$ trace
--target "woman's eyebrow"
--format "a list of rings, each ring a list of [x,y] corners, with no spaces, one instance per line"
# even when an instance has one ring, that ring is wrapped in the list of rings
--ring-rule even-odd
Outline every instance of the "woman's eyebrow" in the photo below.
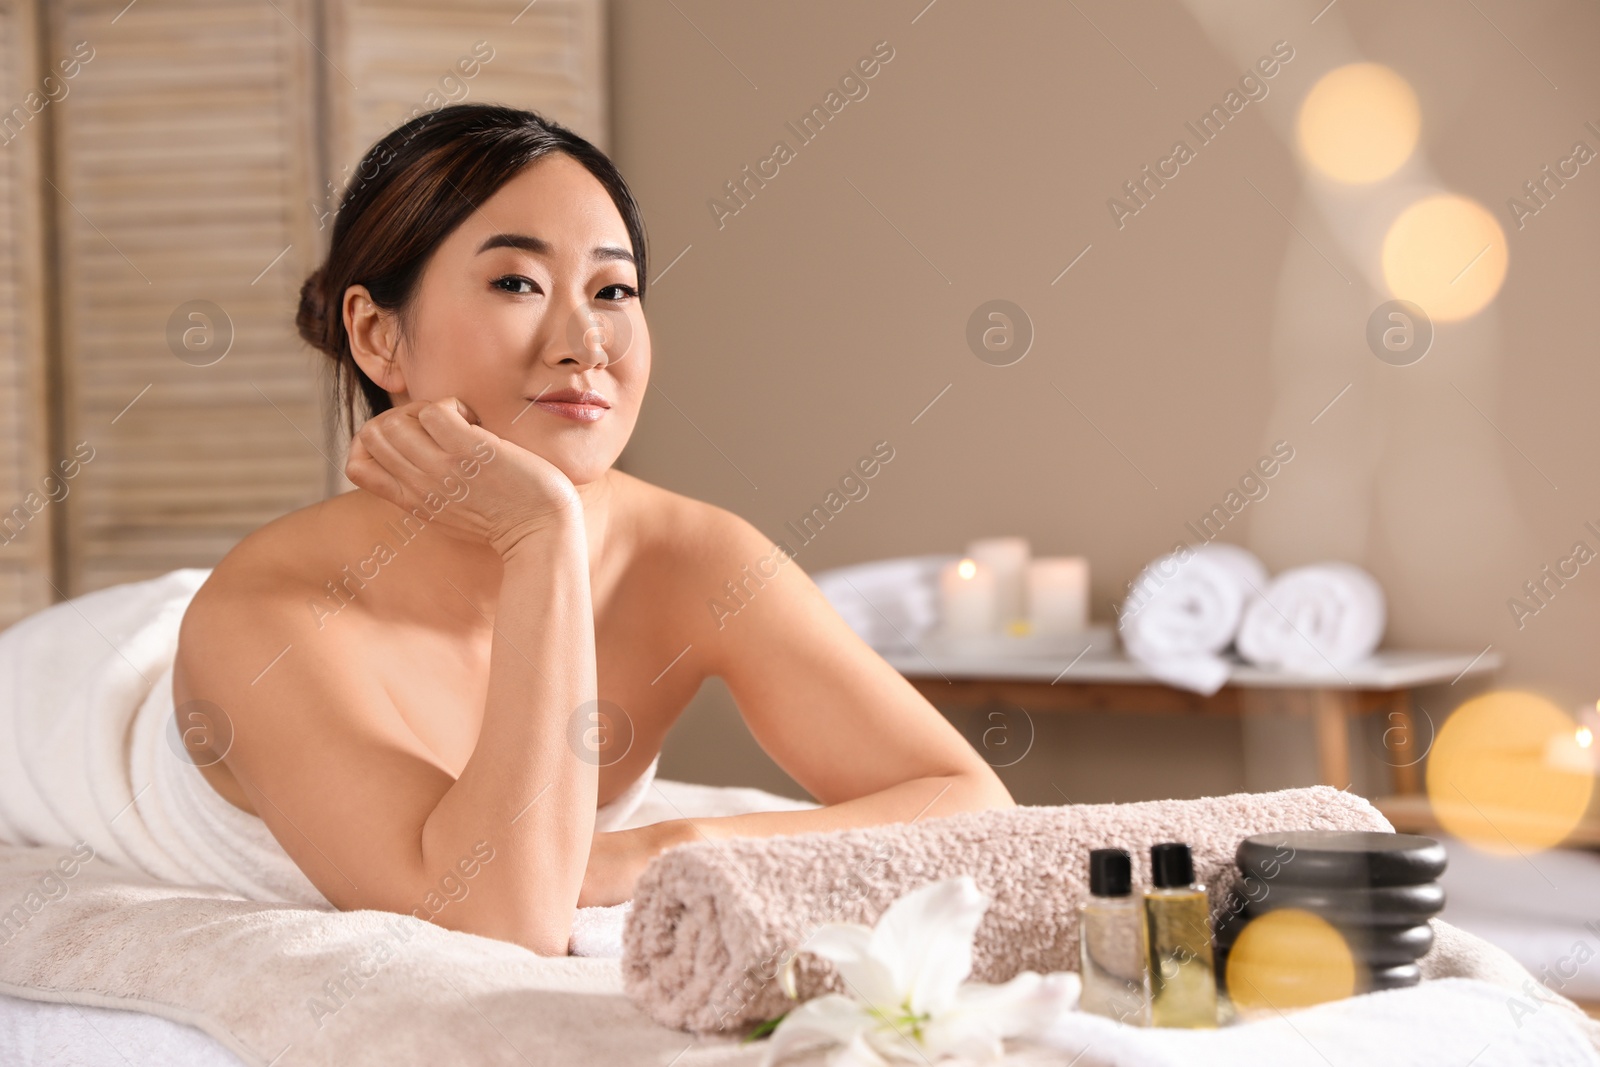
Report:
[[[498,233],[486,238],[479,247],[476,254],[481,254],[494,248],[509,247],[541,255],[548,255],[551,251],[550,243],[543,239],[532,235],[506,233]],[[636,265],[634,257],[630,251],[619,246],[609,245],[596,247],[591,254],[596,258],[601,259],[625,261]]]

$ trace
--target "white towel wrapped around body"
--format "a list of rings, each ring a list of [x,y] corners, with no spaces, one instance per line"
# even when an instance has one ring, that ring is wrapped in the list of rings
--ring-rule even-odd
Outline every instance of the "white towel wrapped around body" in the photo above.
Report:
[[[1247,607],[1267,584],[1267,570],[1255,555],[1238,546],[1218,542],[1164,556],[1147,565],[1135,581],[1119,615],[1119,632],[1128,655],[1165,683],[1210,695],[1220,689],[1229,676],[1231,665],[1220,655],[1232,642]]]
[[[1236,642],[1240,655],[1257,666],[1309,673],[1327,673],[1368,658],[1379,645],[1386,625],[1386,604],[1382,588],[1366,570],[1345,562],[1328,562],[1289,569],[1274,578],[1257,601],[1246,610]]]
[[[102,858],[174,885],[222,887],[250,900],[334,909],[277,841],[263,820],[222,798],[183,752],[174,715],[172,677],[179,627],[188,604],[210,572],[186,567],[156,578],[106,588],[42,609],[0,633],[0,714],[0,844],[72,847],[82,842]],[[596,810],[597,830],[623,829],[646,798],[660,756],[620,796]],[[593,951],[620,955],[620,928],[626,912],[619,907],[581,909],[576,932],[601,931],[592,941]]]

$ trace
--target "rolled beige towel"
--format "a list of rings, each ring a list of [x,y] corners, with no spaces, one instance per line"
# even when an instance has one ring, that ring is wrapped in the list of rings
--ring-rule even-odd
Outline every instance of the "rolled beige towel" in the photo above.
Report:
[[[1077,906],[1087,895],[1087,855],[1092,848],[1122,847],[1134,854],[1136,882],[1148,885],[1149,846],[1163,841],[1184,841],[1192,850],[1197,878],[1207,884],[1215,911],[1235,876],[1234,853],[1240,840],[1254,834],[1292,829],[1393,830],[1390,822],[1364,798],[1324,785],[1266,793],[1120,804],[1025,807],[969,813],[911,823],[780,837],[702,841],[672,848],[654,859],[640,877],[624,931],[623,981],[627,995],[661,1024],[703,1033],[734,1029],[777,1017],[794,1006],[775,980],[785,957],[825,921],[873,924],[897,897],[931,881],[968,873],[991,901],[976,935],[972,980],[999,983],[1025,971],[1077,970]],[[802,954],[795,970],[800,999],[844,988],[831,964]]]

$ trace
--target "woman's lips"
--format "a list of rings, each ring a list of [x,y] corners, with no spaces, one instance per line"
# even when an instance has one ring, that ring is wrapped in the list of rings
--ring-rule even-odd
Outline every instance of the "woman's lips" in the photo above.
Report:
[[[581,422],[595,422],[602,418],[610,406],[608,399],[600,392],[590,388],[574,386],[552,389],[547,386],[532,398],[532,403],[551,413],[563,418]]]
[[[533,402],[536,406],[560,417],[582,422],[595,422],[602,418],[609,409],[598,404],[580,403],[540,399]]]

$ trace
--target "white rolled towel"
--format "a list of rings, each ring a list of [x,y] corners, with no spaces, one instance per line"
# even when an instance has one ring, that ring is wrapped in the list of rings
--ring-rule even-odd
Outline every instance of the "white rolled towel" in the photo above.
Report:
[[[1180,550],[1151,562],[1136,579],[1119,615],[1119,630],[1126,652],[1153,675],[1166,683],[1210,695],[1223,687],[1232,665],[1220,655],[1233,641],[1246,609],[1268,583],[1268,573],[1259,559],[1247,550],[1227,543],[1209,543],[1194,549]]]
[[[1345,562],[1328,562],[1287,569],[1271,581],[1261,598],[1247,609],[1236,641],[1240,655],[1258,666],[1311,673],[1327,673],[1368,658],[1379,645],[1386,624],[1386,602],[1381,586],[1366,570]]]

